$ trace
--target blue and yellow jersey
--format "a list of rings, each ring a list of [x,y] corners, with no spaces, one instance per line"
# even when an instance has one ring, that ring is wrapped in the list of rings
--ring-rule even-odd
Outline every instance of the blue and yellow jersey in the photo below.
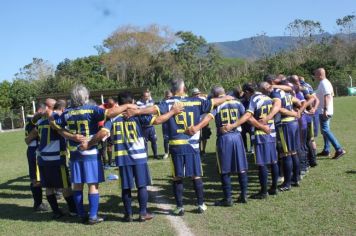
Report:
[[[28,116],[26,117],[25,130],[25,136],[27,137],[32,130],[36,127],[36,123],[35,125],[32,121],[33,116]],[[38,143],[38,139],[37,138],[33,140],[32,140],[30,144],[28,144],[28,147],[37,147]]]
[[[151,99],[146,101],[140,100],[139,99],[136,103],[137,106],[141,109],[153,106],[155,105],[155,103],[153,99]],[[153,125],[144,125],[144,129],[146,127],[150,127]]]
[[[173,97],[161,103],[156,107],[159,114],[163,114],[167,113],[176,102],[182,103],[184,107],[184,111],[172,117],[166,122],[168,127],[167,134],[169,138],[170,149],[170,153],[174,155],[186,154],[199,152],[199,142],[200,132],[196,133],[195,135],[191,136],[185,134],[185,130],[189,127],[193,125],[197,125],[200,121],[200,117],[202,114],[210,112],[212,110],[213,106],[212,100],[205,100],[198,98],[174,96]]]
[[[111,135],[113,143],[113,155],[115,156],[117,165],[120,166],[126,166],[131,165],[142,164],[147,162],[147,154],[145,146],[144,137],[142,129],[143,126],[151,125],[154,121],[154,117],[150,115],[138,116],[127,119],[124,118],[122,114],[116,117],[105,122],[103,129],[106,129]]]
[[[227,101],[220,105],[215,109],[208,114],[214,118],[217,130],[217,136],[219,136],[224,135],[220,132],[220,128],[224,126],[222,125],[228,124],[232,124],[236,123],[241,116],[245,113],[245,109],[244,107],[239,101],[235,100],[230,100],[232,101]],[[239,127],[232,130],[229,132],[237,132],[235,131],[241,132],[241,127]]]
[[[293,98],[292,94],[288,93],[285,93],[285,95],[283,99],[282,100],[281,107],[286,109],[290,111],[293,111]],[[295,121],[296,119],[297,118],[289,116],[282,114],[281,115],[281,122],[284,123]]]
[[[98,122],[104,120],[106,117],[106,110],[97,106],[91,105],[84,105],[82,106],[68,109],[63,112],[59,118],[55,120],[56,125],[63,127],[67,127],[69,131],[73,134],[81,134],[89,139],[99,131]],[[75,158],[79,159],[83,156],[90,158],[96,158],[98,153],[97,146],[92,146],[89,150],[81,151],[77,149],[80,143],[70,140],[69,139],[67,148],[69,149],[71,158]]]
[[[256,93],[250,98],[250,102],[247,111],[248,112],[252,114],[256,120],[259,120],[267,116],[270,112],[272,108],[273,104],[273,100],[269,97],[260,93]],[[263,131],[254,127],[252,127],[253,134],[253,140],[257,143],[263,143],[274,142],[276,141],[275,122],[273,119],[269,120],[267,124],[268,124],[271,131],[271,133],[267,134]]]
[[[308,96],[306,95],[311,95],[315,93],[311,85],[307,83],[304,81],[300,81],[301,86],[301,90],[303,93],[305,98],[306,97]]]
[[[66,146],[66,143],[64,138],[58,134],[55,130],[50,127],[49,120],[45,118],[41,118],[37,123],[37,127],[39,139],[38,152],[38,165],[43,166],[49,166],[60,165],[65,164]],[[53,116],[56,119],[60,118],[58,114],[54,113]]]
[[[272,100],[276,100],[277,99],[281,101],[282,104],[282,101],[285,97],[286,93],[282,90],[280,89],[274,88],[271,93],[270,96],[270,97]],[[279,112],[275,115],[274,120],[276,124],[277,124],[281,122],[281,115]]]

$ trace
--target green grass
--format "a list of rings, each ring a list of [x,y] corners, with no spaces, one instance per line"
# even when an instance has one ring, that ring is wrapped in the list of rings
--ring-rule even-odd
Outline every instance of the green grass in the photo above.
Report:
[[[342,97],[335,100],[335,107],[336,113],[332,121],[332,129],[347,151],[347,155],[336,161],[327,158],[319,159],[319,166],[311,170],[303,181],[300,188],[294,188],[289,192],[280,194],[276,197],[270,197],[266,200],[249,200],[248,204],[237,204],[230,208],[215,207],[211,206],[214,201],[222,197],[221,189],[216,167],[215,156],[215,137],[209,140],[207,150],[209,154],[203,161],[206,204],[210,205],[207,212],[202,215],[194,214],[195,199],[191,181],[186,178],[184,198],[186,213],[183,219],[196,235],[335,235],[353,235],[356,231],[356,197],[356,164],[355,160],[356,148],[355,142],[356,124],[356,97]],[[159,209],[155,208],[155,204],[150,200],[149,207],[157,215],[153,221],[144,223],[122,223],[120,219],[123,211],[118,182],[107,182],[101,185],[101,200],[100,213],[108,218],[106,222],[93,226],[82,225],[71,219],[67,218],[59,222],[50,220],[50,213],[33,213],[32,208],[32,198],[29,189],[29,180],[27,176],[27,162],[25,154],[26,147],[23,142],[24,132],[0,133],[0,163],[1,167],[0,178],[0,234],[17,235],[53,234],[60,235],[77,233],[78,235],[99,234],[130,235],[146,234],[151,235],[175,235],[174,230]],[[174,202],[170,184],[170,160],[149,161],[154,184],[161,188],[168,201],[173,204]],[[249,174],[249,194],[258,192],[258,181],[254,165],[251,162]],[[163,153],[160,127],[157,127],[160,153]],[[233,180],[234,196],[236,200],[238,187],[236,176]],[[320,136],[317,141],[320,150],[322,141]],[[110,169],[106,174],[117,172]],[[66,207],[61,199],[61,206]]]

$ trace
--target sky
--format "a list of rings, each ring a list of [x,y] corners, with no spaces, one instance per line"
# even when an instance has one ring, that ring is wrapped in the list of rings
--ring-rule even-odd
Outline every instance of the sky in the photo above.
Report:
[[[324,30],[330,33],[337,33],[336,19],[351,14],[356,14],[356,0],[296,0],[292,1],[284,0],[251,0],[245,1],[221,0],[217,1],[207,0],[145,0],[59,0],[55,1],[43,0],[1,0],[0,7],[0,81],[6,80],[11,81],[20,68],[32,62],[32,58],[37,57],[48,61],[55,66],[66,58],[72,59],[97,54],[94,45],[101,45],[104,39],[121,26],[129,24],[139,26],[146,26],[154,23],[170,27],[174,31],[191,31],[195,34],[202,36],[209,42],[233,41],[257,35],[264,32],[269,36],[278,36],[285,35],[285,27],[296,18],[320,21]]]

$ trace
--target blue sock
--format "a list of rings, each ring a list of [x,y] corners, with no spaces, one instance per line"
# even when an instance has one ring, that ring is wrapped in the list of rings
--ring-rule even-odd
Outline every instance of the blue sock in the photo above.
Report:
[[[39,206],[42,202],[42,190],[41,186],[33,186],[32,182],[30,185],[30,186],[34,201],[34,205],[35,207]]]
[[[247,196],[248,179],[247,172],[242,172],[244,173],[239,173],[238,178],[240,186],[241,196]]]
[[[300,179],[300,161],[298,156],[296,155],[298,154],[294,154],[290,157],[292,157],[293,167],[293,182],[298,182]]]
[[[279,173],[279,168],[277,163],[272,163],[271,165],[271,169],[272,185],[272,189],[276,189],[277,188]]]
[[[229,174],[221,174],[221,179],[223,194],[224,192],[224,197],[226,200],[230,200],[232,196],[231,189],[232,191],[231,184],[231,178]]]
[[[125,210],[125,214],[128,215],[132,215],[132,211],[131,202],[132,202],[131,189],[122,189],[122,199],[124,206]]]
[[[146,186],[144,187],[142,187],[138,188],[138,193],[139,209],[140,215],[146,215],[147,211],[148,194]]]
[[[268,177],[268,171],[266,166],[264,165],[260,166],[259,167],[259,180],[261,188],[261,192],[263,193],[267,193]]]
[[[196,195],[197,199],[197,203],[198,205],[202,205],[204,202],[204,195],[203,186],[203,182],[201,178],[197,179],[194,179],[193,182]]]
[[[292,159],[290,155],[283,157],[283,163],[284,177],[284,181],[283,185],[287,187],[290,187],[291,183],[292,171],[293,166]]]
[[[99,206],[99,193],[96,193],[92,194],[88,194],[89,204],[89,218],[92,219],[96,219],[97,217],[98,210]]]
[[[83,201],[83,191],[73,191],[73,198],[76,206],[77,212],[80,217],[85,217],[86,214],[84,210]]]
[[[183,207],[183,181],[181,180],[176,180],[178,181],[173,181],[173,190],[176,202],[177,207]]]

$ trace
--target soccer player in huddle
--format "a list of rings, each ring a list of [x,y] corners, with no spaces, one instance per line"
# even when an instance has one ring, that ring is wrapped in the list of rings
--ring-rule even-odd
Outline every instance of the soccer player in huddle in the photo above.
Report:
[[[214,118],[217,131],[217,139],[216,143],[217,155],[217,164],[222,186],[224,197],[222,200],[215,202],[215,206],[233,206],[232,194],[231,174],[238,174],[240,187],[240,195],[237,202],[246,203],[247,201],[247,185],[248,181],[247,174],[248,166],[245,151],[241,134],[241,127],[236,127],[225,132],[223,129],[225,125],[237,123],[238,119],[246,112],[243,106],[238,100],[230,100],[232,101],[227,101],[218,106],[204,117],[202,121],[198,124],[189,128],[188,131],[192,135],[204,127]],[[225,91],[223,87],[219,86],[215,86],[211,91],[212,97],[217,98],[225,96]]]
[[[164,115],[156,117],[149,115],[134,116],[126,119],[123,115],[119,115],[109,120],[105,123],[104,128],[89,141],[88,144],[82,144],[82,148],[85,149],[94,145],[103,138],[111,134],[113,138],[114,146],[114,152],[116,163],[119,168],[122,192],[122,199],[125,209],[124,220],[128,222],[132,222],[132,213],[133,215],[131,204],[132,201],[131,190],[136,184],[138,194],[139,208],[139,220],[141,222],[152,219],[153,215],[147,212],[147,203],[148,199],[147,186],[151,184],[151,179],[147,162],[147,154],[145,146],[143,128],[148,125],[156,125],[162,123],[172,116],[181,112],[182,107],[174,106],[169,112]],[[118,95],[118,102],[120,106],[127,104],[132,104],[134,101],[132,93],[128,92],[123,92]]]
[[[47,211],[48,207],[42,201],[42,190],[36,157],[36,151],[38,147],[38,138],[34,138],[31,142],[27,143],[27,156],[29,172],[30,180],[31,180],[30,187],[34,201],[33,207],[35,211]],[[26,116],[25,135],[26,139],[31,132],[36,126],[36,121],[37,121],[36,117],[40,118],[45,110],[46,109],[45,104],[42,103],[38,105],[37,112],[34,116]]]
[[[289,93],[282,90],[277,90],[273,88],[270,83],[270,86],[264,86],[262,90],[264,94],[280,101],[281,106],[279,110],[280,116],[278,119],[276,126],[277,130],[277,137],[280,144],[280,154],[283,161],[283,165],[284,181],[278,190],[283,191],[287,191],[291,189],[292,180],[294,185],[299,187],[300,173],[300,162],[298,158],[297,152],[299,147],[300,138],[299,134],[299,130],[297,118],[300,118],[300,113],[294,110],[295,106],[297,107],[301,107],[300,101]],[[277,77],[272,77],[270,81],[267,77],[267,82],[272,82],[272,84],[278,84],[281,80]]]
[[[148,154],[148,144],[149,140],[151,142],[151,146],[154,157],[154,159],[158,159],[157,142],[157,137],[155,129],[153,126],[148,124],[143,127],[143,130],[145,139],[145,143],[147,151]],[[140,108],[152,107],[155,104],[153,99],[152,99],[150,91],[144,91],[140,100],[139,99],[136,103],[139,107]]]
[[[182,79],[174,79],[171,84],[171,91],[174,95],[165,102],[153,107],[139,110],[139,113],[135,113],[135,115],[142,114],[164,114],[168,113],[173,104],[178,102],[183,104],[184,108],[184,111],[170,118],[167,122],[168,126],[169,144],[170,153],[172,157],[173,190],[176,202],[176,208],[171,212],[175,215],[184,215],[183,200],[183,177],[188,177],[192,178],[193,183],[197,199],[197,212],[202,213],[208,209],[204,202],[203,182],[201,178],[202,174],[202,170],[199,147],[199,142],[200,132],[197,132],[195,135],[191,136],[185,133],[188,127],[196,125],[200,122],[200,117],[202,114],[210,112],[214,106],[217,106],[228,100],[232,100],[234,97],[228,96],[220,98],[216,98],[209,100],[203,100],[199,98],[195,98],[187,97],[186,92],[186,88]]]
[[[46,111],[43,117],[36,122],[36,127],[27,137],[26,141],[30,142],[34,139],[39,138],[38,155],[37,160],[40,174],[41,184],[46,190],[46,196],[52,210],[54,219],[58,219],[64,215],[62,211],[59,208],[55,192],[56,189],[63,189],[63,195],[67,203],[71,215],[76,215],[77,213],[70,186],[70,180],[68,174],[68,169],[66,165],[66,141],[58,132],[50,127],[48,116],[52,116],[57,119],[66,107],[65,101],[61,100],[57,102],[53,99],[46,99],[45,106],[46,104]],[[75,135],[68,135],[65,137],[75,140]]]
[[[169,143],[168,128],[167,123],[162,123],[162,129],[163,139],[164,149],[165,155],[164,153],[163,159],[167,159],[169,154]],[[166,90],[164,94],[165,97],[164,98],[162,102],[171,98],[172,96],[172,92],[170,90]]]
[[[67,147],[70,152],[70,165],[74,199],[78,214],[81,218],[83,223],[96,224],[102,222],[104,219],[98,216],[99,200],[99,184],[105,180],[102,162],[96,144],[87,150],[79,150],[78,147],[81,142],[69,140]],[[76,134],[80,134],[86,138],[89,139],[99,131],[98,124],[99,121],[119,115],[129,107],[136,109],[138,106],[131,104],[127,104],[119,107],[115,107],[106,110],[89,104],[89,91],[82,85],[75,85],[71,92],[71,107],[64,111],[59,118],[51,120],[51,126],[58,130],[62,130],[67,126],[70,132]],[[89,215],[85,212],[83,204],[83,185],[88,184]]]

